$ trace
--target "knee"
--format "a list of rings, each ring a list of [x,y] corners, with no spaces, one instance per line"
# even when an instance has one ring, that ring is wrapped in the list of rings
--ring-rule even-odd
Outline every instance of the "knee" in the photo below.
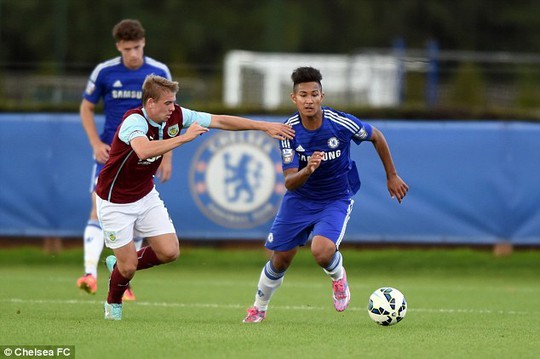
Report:
[[[296,249],[286,252],[274,252],[270,260],[270,262],[272,266],[275,270],[279,272],[283,272],[288,269],[296,253],[297,249]]]
[[[329,239],[325,237],[319,236],[315,236],[312,243],[311,247],[311,251],[314,258],[318,265],[322,267],[326,267],[331,261],[337,249],[336,244]]]
[[[327,266],[330,261],[331,257],[328,256],[323,253],[313,253],[313,256],[316,262],[319,266],[323,267]]]
[[[167,263],[175,261],[179,256],[180,255],[180,251],[178,247],[174,248],[169,248],[163,251],[158,254],[159,259],[164,263]]]
[[[312,254],[317,264],[322,267],[326,267],[331,261],[336,250],[335,248],[320,248],[318,249],[312,250]]]
[[[273,259],[272,261],[271,259],[271,264],[274,269],[279,272],[283,272],[287,270],[290,265],[291,261],[290,260],[278,259]]]
[[[129,279],[133,278],[137,269],[137,262],[131,263],[132,262],[127,263],[123,263],[117,262],[117,267],[120,273],[124,278]]]
[[[177,260],[180,255],[180,251],[178,247],[176,250],[172,251],[169,257],[169,259],[171,262]]]

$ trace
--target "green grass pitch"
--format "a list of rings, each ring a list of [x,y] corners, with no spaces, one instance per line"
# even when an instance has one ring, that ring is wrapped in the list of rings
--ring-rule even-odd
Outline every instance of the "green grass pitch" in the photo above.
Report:
[[[260,324],[242,324],[246,308],[252,304],[259,275],[267,257],[261,246],[260,250],[221,250],[205,248],[186,248],[176,263],[138,272],[132,284],[138,301],[124,303],[124,319],[118,323],[103,320],[103,301],[105,297],[108,275],[104,266],[100,266],[98,295],[93,296],[80,292],[74,282],[82,273],[82,249],[66,250],[57,255],[45,255],[38,248],[6,249],[0,251],[0,345],[74,345],[76,358],[429,358],[539,358],[540,349],[540,250],[516,251],[511,257],[495,258],[488,252],[464,249],[402,250],[342,250],[352,295],[350,307],[343,313],[336,312],[332,305],[330,280],[316,265],[307,248],[301,250],[286,275],[283,286],[276,292],[264,322]],[[393,327],[380,327],[370,320],[366,311],[367,300],[372,291],[382,286],[394,286],[404,293],[409,305],[405,319]]]

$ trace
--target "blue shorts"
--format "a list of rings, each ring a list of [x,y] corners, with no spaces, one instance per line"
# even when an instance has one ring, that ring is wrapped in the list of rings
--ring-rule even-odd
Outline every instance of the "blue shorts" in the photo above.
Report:
[[[338,248],[345,234],[347,224],[355,201],[349,198],[327,201],[309,200],[295,196],[285,195],[272,226],[265,245],[269,250],[286,251],[306,244],[311,234],[323,236],[334,242]]]
[[[95,161],[92,171],[90,187],[90,193],[94,192],[97,182],[98,177],[101,170],[103,169],[104,165]]]

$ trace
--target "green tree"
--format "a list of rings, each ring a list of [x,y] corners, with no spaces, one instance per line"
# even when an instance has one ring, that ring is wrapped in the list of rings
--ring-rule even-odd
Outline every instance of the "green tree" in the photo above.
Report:
[[[451,81],[452,85],[450,92],[450,104],[459,107],[466,107],[471,109],[475,108],[482,107],[486,104],[485,91],[485,83],[481,72],[476,64],[469,62],[460,63],[453,81]]]
[[[533,68],[529,66],[521,66],[518,71],[517,86],[517,93],[515,101],[515,106],[528,109],[540,107],[540,72],[538,68]]]

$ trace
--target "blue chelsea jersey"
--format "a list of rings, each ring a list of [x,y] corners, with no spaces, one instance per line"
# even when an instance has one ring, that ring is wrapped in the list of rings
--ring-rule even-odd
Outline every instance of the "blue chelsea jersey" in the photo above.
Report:
[[[129,69],[123,65],[121,56],[98,64],[91,74],[85,91],[83,97],[91,103],[96,104],[102,99],[104,103],[105,121],[103,132],[100,137],[103,142],[111,144],[117,129],[125,113],[129,110],[138,107],[142,105],[142,85],[147,75],[152,74],[158,75],[171,80],[171,76],[168,66],[149,57],[144,57],[144,64],[139,68],[135,70]]]
[[[360,186],[359,176],[354,162],[350,157],[350,144],[351,140],[358,144],[371,138],[372,132],[372,126],[367,123],[361,121],[353,115],[337,111],[328,107],[323,107],[323,118],[321,127],[312,131],[303,127],[299,113],[295,114],[284,123],[290,124],[296,132],[293,139],[280,141],[283,170],[294,168],[303,169],[314,151],[324,151],[324,158],[320,165],[304,184],[295,190],[286,192],[290,195],[296,195],[306,198],[317,200],[331,200],[345,198],[349,198],[356,193]]]

